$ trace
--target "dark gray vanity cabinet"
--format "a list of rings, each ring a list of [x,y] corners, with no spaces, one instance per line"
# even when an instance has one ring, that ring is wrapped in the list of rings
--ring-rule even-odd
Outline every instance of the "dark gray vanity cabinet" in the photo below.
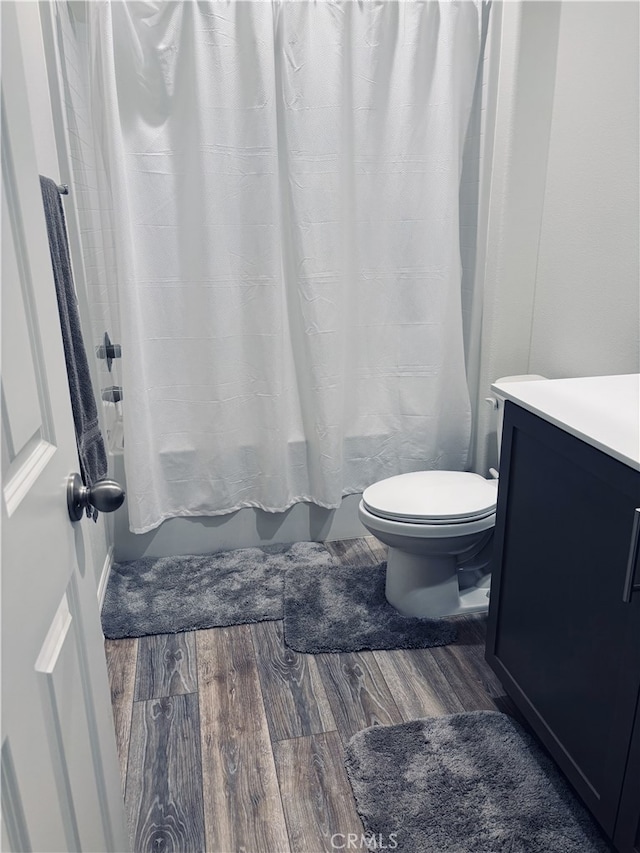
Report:
[[[623,593],[630,563],[639,584],[638,548],[633,548],[635,511],[640,505],[640,472],[509,401],[505,408],[486,657],[506,690],[619,851],[640,851],[640,591],[624,602]]]

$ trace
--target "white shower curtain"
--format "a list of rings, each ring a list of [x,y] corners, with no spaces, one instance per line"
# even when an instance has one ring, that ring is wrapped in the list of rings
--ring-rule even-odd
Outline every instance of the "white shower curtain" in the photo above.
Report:
[[[125,462],[131,530],[145,533],[169,517],[225,514],[246,506],[280,512],[300,500],[337,508],[342,497],[387,476],[418,469],[466,467],[470,429],[470,407],[465,377],[461,309],[458,193],[463,145],[478,66],[481,34],[481,2],[127,2],[90,3],[93,59],[91,95],[102,154],[113,191],[125,394]]]

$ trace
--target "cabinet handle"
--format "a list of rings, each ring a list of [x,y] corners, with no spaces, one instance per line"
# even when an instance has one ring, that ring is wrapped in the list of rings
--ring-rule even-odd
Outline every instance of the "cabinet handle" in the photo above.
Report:
[[[635,570],[640,546],[640,508],[635,509],[629,554],[627,567],[623,591],[623,603],[630,603],[634,591],[640,591],[640,583],[634,583]]]

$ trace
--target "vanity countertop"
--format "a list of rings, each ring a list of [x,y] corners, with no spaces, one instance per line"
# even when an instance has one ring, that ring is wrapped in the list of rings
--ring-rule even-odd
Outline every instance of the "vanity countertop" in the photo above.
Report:
[[[490,387],[506,398],[635,469],[640,470],[640,374],[619,375],[531,381],[495,383]]]

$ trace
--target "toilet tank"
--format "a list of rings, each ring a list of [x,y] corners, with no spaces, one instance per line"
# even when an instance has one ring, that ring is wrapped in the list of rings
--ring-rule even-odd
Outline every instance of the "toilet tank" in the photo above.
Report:
[[[500,395],[499,392],[494,391],[494,396],[487,398],[487,402],[491,403],[497,412],[497,440],[498,462],[500,461],[500,457],[504,411],[505,398]],[[517,375],[502,377],[496,380],[496,383],[519,382],[538,381],[543,380],[547,377],[535,374],[529,374],[525,375]]]

